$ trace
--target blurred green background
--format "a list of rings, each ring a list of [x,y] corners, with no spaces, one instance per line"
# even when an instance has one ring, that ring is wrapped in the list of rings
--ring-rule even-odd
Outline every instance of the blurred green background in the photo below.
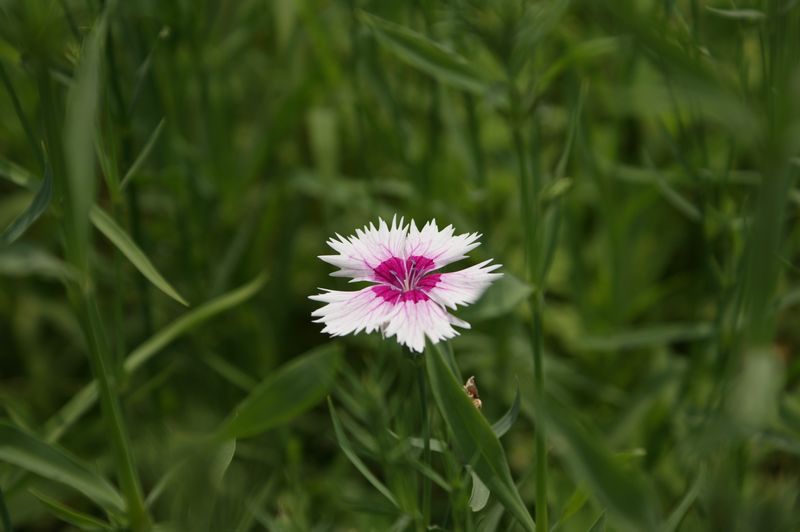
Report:
[[[493,495],[478,512],[470,509],[471,484],[453,451],[436,454],[430,471],[408,438],[421,436],[414,361],[394,343],[373,334],[345,338],[318,352],[331,367],[300,368],[290,376],[322,371],[318,389],[302,380],[259,404],[254,424],[223,444],[207,439],[255,388],[309,349],[331,344],[310,317],[318,287],[347,289],[316,256],[328,253],[327,238],[395,214],[485,235],[465,265],[493,257],[506,275],[476,306],[456,312],[474,326],[451,343],[463,375],[476,375],[486,418],[493,422],[511,408],[519,383],[520,413],[502,441],[519,492],[535,519],[536,410],[532,350],[541,331],[547,399],[562,408],[577,430],[548,432],[549,524],[557,530],[643,530],[637,506],[648,504],[663,530],[799,530],[800,332],[800,188],[800,7],[796,1],[582,1],[136,0],[0,0],[0,340],[0,499],[15,530],[125,529],[125,513],[109,511],[51,451],[77,457],[84,473],[118,485],[113,436],[96,400],[84,396],[100,359],[120,405],[149,515],[166,530],[419,530],[420,475],[433,479],[432,522],[446,530],[514,530],[517,524]],[[396,505],[353,465],[352,455],[393,495]],[[329,394],[349,443],[336,434],[324,395]],[[440,416],[433,415],[434,437],[448,439]]]

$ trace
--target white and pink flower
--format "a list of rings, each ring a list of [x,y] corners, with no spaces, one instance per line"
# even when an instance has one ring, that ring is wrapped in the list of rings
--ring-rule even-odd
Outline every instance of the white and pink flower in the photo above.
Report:
[[[390,227],[380,218],[377,229],[374,224],[356,230],[356,236],[331,238],[328,243],[338,254],[319,256],[323,260],[341,269],[330,275],[351,278],[351,282],[366,281],[374,284],[357,291],[339,291],[322,289],[322,293],[309,297],[326,304],[312,313],[316,322],[325,324],[323,332],[336,336],[380,330],[385,337],[395,336],[398,342],[417,352],[423,352],[426,336],[434,343],[459,334],[453,327],[471,328],[468,323],[453,316],[447,310],[474,303],[491,283],[502,275],[493,271],[501,266],[488,260],[460,271],[440,272],[440,268],[467,257],[467,253],[480,245],[478,233],[455,235],[452,225],[439,230],[435,221],[427,222],[420,231],[413,220],[406,225],[394,218]]]

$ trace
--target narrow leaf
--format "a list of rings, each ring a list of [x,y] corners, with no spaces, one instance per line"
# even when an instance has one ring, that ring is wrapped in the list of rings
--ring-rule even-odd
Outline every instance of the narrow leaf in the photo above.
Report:
[[[4,532],[12,532],[11,518],[6,504],[5,499],[2,488],[0,485],[0,522],[2,522]]]
[[[44,213],[48,206],[52,195],[53,183],[52,173],[49,165],[46,165],[44,178],[40,185],[36,194],[30,204],[0,235],[0,245],[7,246],[12,243],[18,238]]]
[[[470,497],[468,503],[473,512],[480,512],[486,505],[490,495],[490,491],[486,486],[474,472],[475,471],[470,471],[472,485]]]
[[[575,416],[551,399],[547,401],[545,412],[547,427],[555,444],[555,450],[561,454],[572,471],[577,483],[586,485],[587,489],[592,496],[615,517],[618,522],[630,530],[658,530],[657,507],[652,488],[644,476],[631,466],[623,467],[602,442],[602,437],[596,434],[588,435],[574,421]]]
[[[724,18],[742,21],[753,22],[763,21],[766,17],[766,14],[761,11],[753,9],[725,9],[709,6],[705,6],[706,8],[711,14]]]
[[[121,496],[109,482],[65,451],[45,442],[7,422],[0,422],[0,460],[46,478],[69,486],[84,494],[105,509],[118,512],[124,512],[125,505]]]
[[[666,520],[663,532],[676,532],[681,522],[699,494],[703,481],[704,471],[701,469],[692,485],[678,505],[672,512]]]
[[[389,489],[378,479],[374,475],[353,450],[336,412],[330,397],[328,397],[328,405],[336,436],[339,446],[350,461],[369,482],[374,487],[396,507],[400,507],[396,499]]]
[[[580,349],[596,351],[612,351],[653,347],[679,341],[683,342],[704,340],[710,336],[712,332],[711,324],[704,322],[698,323],[680,323],[649,326],[629,331],[622,331],[602,336],[586,336],[577,340],[576,347]]]
[[[519,385],[518,385],[513,403],[509,410],[499,419],[492,425],[492,430],[497,437],[500,438],[508,431],[516,420],[518,416],[520,408],[520,396]]]
[[[420,34],[410,29],[369,14],[361,12],[361,20],[373,29],[378,37],[379,42],[405,62],[433,76],[442,82],[458,88],[477,93],[486,91],[487,83],[463,57]]]
[[[598,517],[591,527],[586,532],[605,532],[606,528],[606,515],[604,510]]]
[[[262,274],[249,283],[210,301],[198,307],[177,319],[162,329],[131,352],[124,362],[125,372],[129,375],[134,373],[161,350],[177,338],[213,317],[240,304],[255,295],[263,286],[266,281],[266,276]],[[46,439],[51,442],[56,441],[87,411],[97,402],[97,388],[93,381],[84,387],[45,424]]]
[[[254,389],[246,399],[239,404],[220,430],[220,436],[224,438],[240,438],[252,436],[286,423],[322,400],[332,386],[339,362],[340,349],[337,344],[328,344],[303,355],[278,369]]]
[[[160,273],[144,253],[128,235],[110,216],[96,205],[91,210],[91,221],[119,250],[151,283],[168,296],[182,304],[188,306],[188,302],[180,295]]]
[[[533,293],[534,288],[505,271],[503,276],[489,287],[479,302],[461,311],[460,317],[470,322],[492,319],[502,316],[512,311],[523,301]]]
[[[102,16],[98,21],[85,41],[76,70],[74,82],[71,86],[67,96],[66,112],[63,139],[67,173],[67,192],[69,234],[73,237],[79,269],[88,266],[89,212],[94,201],[96,188],[94,138],[101,82],[99,72],[107,24],[106,16]]]
[[[163,117],[150,136],[144,147],[123,178],[120,184],[120,189],[123,190],[136,175],[152,150],[159,138],[165,123]]]
[[[114,529],[110,524],[100,520],[93,516],[76,510],[32,488],[29,492],[42,503],[55,516],[59,519],[81,530],[112,530]]]
[[[442,416],[453,433],[454,442],[461,455],[470,465],[487,487],[526,530],[535,531],[535,524],[515,486],[502,446],[488,423],[464,392],[462,387],[448,367],[441,350],[436,345],[427,349],[425,355],[427,369],[433,394]]]

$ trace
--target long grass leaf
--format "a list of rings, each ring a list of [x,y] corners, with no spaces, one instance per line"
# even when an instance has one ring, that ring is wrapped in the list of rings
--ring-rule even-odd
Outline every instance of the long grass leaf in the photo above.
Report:
[[[82,493],[105,509],[114,512],[123,512],[126,504],[115,488],[105,479],[68,453],[7,422],[0,422],[0,460],[53,481],[61,483]]]
[[[44,178],[40,185],[36,194],[28,207],[16,218],[12,222],[0,235],[0,245],[7,246],[23,235],[26,230],[44,213],[48,206],[52,197],[53,183],[52,172],[49,165],[46,165]]]
[[[425,355],[426,363],[432,391],[440,412],[453,434],[454,442],[464,460],[469,462],[475,472],[498,499],[526,530],[531,531],[535,530],[535,524],[515,486],[502,445],[486,420],[465,393],[462,387],[448,367],[441,350],[437,346],[429,347]]]
[[[91,221],[119,250],[154,286],[173,299],[186,306],[190,305],[160,273],[144,253],[124,230],[106,213],[99,206],[94,206],[91,210]]]
[[[252,436],[286,423],[323,399],[332,385],[339,365],[340,350],[337,344],[328,344],[303,355],[275,371],[255,388],[234,410],[219,432],[221,438],[242,438]]]
[[[355,452],[352,448],[334,407],[330,397],[328,397],[328,405],[336,436],[339,446],[349,460],[367,480],[374,487],[396,507],[400,507],[398,502],[392,493],[369,469]]]

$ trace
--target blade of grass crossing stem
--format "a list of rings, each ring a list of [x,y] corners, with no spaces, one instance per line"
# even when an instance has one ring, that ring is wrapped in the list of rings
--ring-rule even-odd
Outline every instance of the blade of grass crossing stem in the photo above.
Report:
[[[0,422],[0,460],[35,474],[70,487],[80,492],[108,511],[119,514],[125,511],[125,503],[120,495],[108,481],[66,452],[9,423]]]
[[[39,187],[39,188],[29,206],[16,218],[12,222],[0,235],[0,246],[8,246],[24,234],[27,229],[43,214],[49,205],[53,189],[53,181],[52,172],[49,165],[46,164],[44,178]]]
[[[163,117],[150,136],[144,147],[139,155],[123,178],[120,184],[120,188],[122,191],[137,174],[158,140],[165,124]]]
[[[190,305],[160,273],[145,254],[119,225],[106,213],[95,205],[91,210],[91,221],[120,251],[154,286],[173,299],[186,306]]]
[[[45,506],[49,512],[62,521],[71,525],[80,530],[115,530],[110,524],[100,520],[93,516],[76,510],[65,505],[59,501],[42,493],[37,490],[32,489],[28,491]]]
[[[253,436],[283,424],[316,404],[325,397],[333,383],[339,365],[340,349],[338,345],[331,343],[311,351],[278,369],[261,383],[238,405],[219,431],[218,435],[222,438],[241,438]]]
[[[436,343],[433,347],[429,344],[426,350],[425,359],[432,392],[440,412],[453,434],[454,442],[463,459],[470,462],[475,472],[498,499],[526,530],[533,531],[536,527],[513,481],[503,448],[487,421],[465,393],[461,385],[448,367],[443,354]]]
[[[124,368],[127,375],[131,375],[165,347],[177,338],[213,317],[221,313],[237,306],[255,295],[264,285],[267,278],[266,274],[261,274],[251,282],[198,307],[177,319],[133,350],[124,362]],[[83,388],[55,415],[45,425],[46,441],[57,441],[97,400],[97,388],[95,383],[90,383]]]
[[[328,399],[328,405],[338,444],[348,459],[377,491],[384,496],[395,507],[400,508],[400,505],[390,490],[378,479],[374,475],[355,452],[352,447],[342,426],[337,413],[329,396]]]

